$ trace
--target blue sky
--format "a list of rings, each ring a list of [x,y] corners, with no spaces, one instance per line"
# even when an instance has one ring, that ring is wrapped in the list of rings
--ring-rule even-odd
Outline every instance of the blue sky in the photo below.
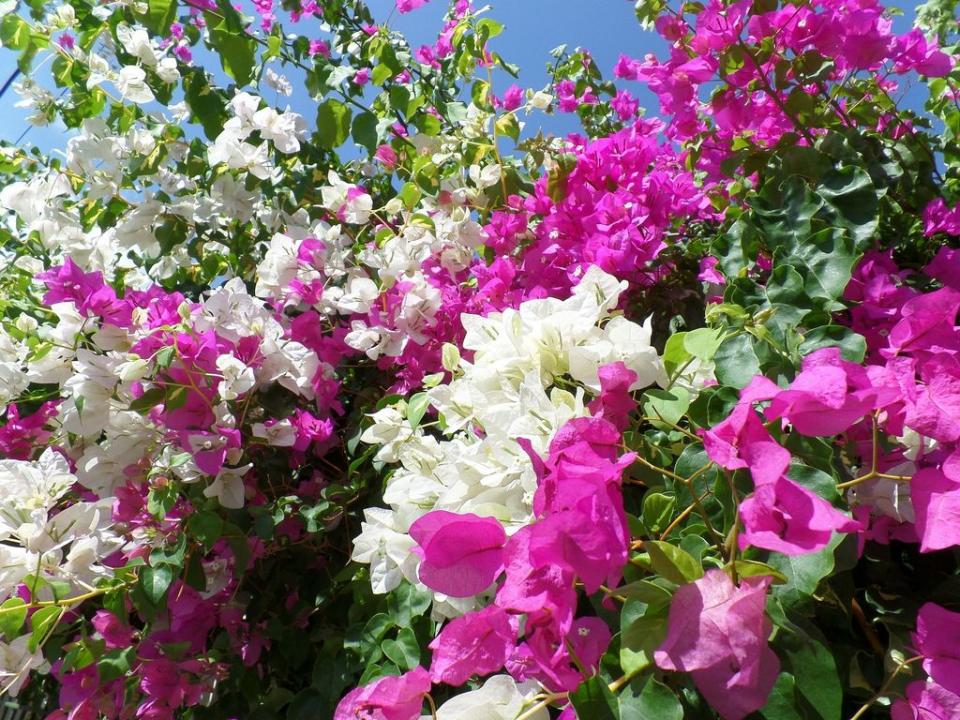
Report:
[[[546,66],[553,48],[564,43],[571,47],[581,46],[590,49],[602,69],[608,76],[620,52],[639,57],[648,52],[663,53],[665,45],[655,33],[644,31],[635,20],[632,1],[627,0],[493,0],[490,15],[507,26],[505,32],[494,41],[496,49],[509,61],[521,66],[520,85],[540,89],[547,81]],[[391,26],[403,32],[414,46],[433,42],[446,7],[444,0],[434,0],[425,7],[406,15],[389,12],[394,0],[369,0],[380,20],[389,17]],[[0,118],[0,138],[14,142],[27,126],[26,113],[12,106],[17,96],[11,90],[3,97]],[[64,128],[31,128],[23,141],[24,145],[34,144],[45,150],[64,147],[68,136]],[[558,115],[550,118],[537,117],[545,130],[562,134],[576,129],[575,117]],[[14,54],[0,48],[0,85],[15,68]],[[631,83],[631,89],[648,109],[648,115],[657,115],[656,100],[637,84]],[[905,15],[895,21],[897,31],[907,30],[912,20],[913,5],[904,0],[890,4],[904,8]],[[309,98],[295,97],[290,104],[310,120],[315,112],[315,104]],[[909,106],[920,107],[925,97],[924,90],[909,95]],[[210,55],[197,54],[198,60],[208,62],[213,59]],[[289,26],[291,30],[306,31],[299,26]],[[42,68],[37,75],[43,77],[48,68]]]

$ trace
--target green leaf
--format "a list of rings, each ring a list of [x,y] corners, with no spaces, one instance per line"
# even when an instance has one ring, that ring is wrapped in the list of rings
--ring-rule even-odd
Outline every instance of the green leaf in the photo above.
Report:
[[[424,415],[430,404],[429,397],[425,391],[412,396],[408,402],[407,409],[407,418],[410,425],[414,429],[418,427]]]
[[[832,225],[848,231],[858,250],[865,248],[877,231],[879,220],[879,200],[877,191],[867,172],[860,168],[851,165],[837,168],[826,174],[821,178],[817,186],[817,192],[826,202],[824,214]]]
[[[674,387],[668,390],[654,389],[646,391],[644,395],[645,399],[643,407],[645,416],[658,419],[650,419],[651,424],[661,429],[669,429],[679,423],[689,407],[691,398],[689,392],[681,387]]]
[[[495,123],[495,127],[498,135],[509,137],[515,142],[519,139],[520,131],[520,127],[519,122],[515,114],[511,113],[499,117]]]
[[[809,297],[835,300],[841,297],[850,279],[853,266],[861,254],[855,249],[854,241],[845,233],[835,228],[826,228],[807,237],[789,256],[789,263],[799,270],[804,278],[804,287]]]
[[[148,0],[147,5],[147,12],[138,14],[139,21],[152,33],[158,35],[166,35],[177,16],[177,0]]]
[[[383,641],[381,648],[385,656],[392,661],[402,670],[407,671],[419,665],[420,659],[420,653],[419,644],[413,631],[408,627],[402,627],[399,632],[396,640],[390,639]]]
[[[792,176],[783,181],[776,179],[764,185],[759,194],[748,201],[753,209],[752,217],[756,226],[764,236],[770,249],[776,252],[798,247],[811,233],[813,219],[823,205],[823,200],[810,191],[805,181],[800,176]]]
[[[172,568],[168,565],[164,564],[156,567],[144,567],[140,570],[139,579],[139,583],[146,597],[155,605],[159,605],[164,598],[173,580],[174,573]]]
[[[222,130],[226,119],[226,102],[220,93],[210,86],[202,69],[195,68],[186,72],[184,78],[184,85],[185,97],[192,114],[202,125],[205,135],[212,140],[216,138]]]
[[[664,349],[663,358],[664,365],[668,375],[672,377],[679,369],[683,367],[691,360],[692,356],[685,346],[685,336],[689,333],[683,332],[678,332],[671,335],[667,340]]]
[[[136,647],[130,647],[123,649],[116,649],[108,651],[97,663],[97,670],[101,681],[107,683],[125,676],[130,671],[133,661],[136,657]]]
[[[653,662],[653,654],[666,637],[669,605],[669,601],[661,601],[649,604],[643,601],[628,599],[621,612],[620,663],[624,673],[634,673]]]
[[[592,720],[620,720],[620,713],[617,699],[600,676],[596,675],[583,682],[570,696],[570,700],[579,718],[588,718]]]
[[[191,515],[187,522],[187,528],[188,532],[198,539],[208,548],[212,547],[215,542],[220,539],[223,528],[223,520],[217,513],[210,511],[202,511]]]
[[[836,479],[825,472],[798,462],[792,462],[788,471],[788,477],[804,487],[811,490],[829,502],[834,502],[840,499],[840,494],[836,487]]]
[[[321,146],[330,149],[336,148],[343,144],[350,135],[351,121],[351,110],[344,104],[332,98],[322,103],[318,108],[317,119],[318,141]]]
[[[797,711],[799,704],[795,691],[795,678],[787,672],[781,672],[764,707],[760,711],[763,717],[769,720],[805,720],[804,716]]]
[[[813,636],[818,633],[815,627],[800,619],[801,625],[794,625],[790,628],[793,632],[783,632],[778,637],[778,645],[783,651],[795,678],[796,690],[816,711],[822,720],[830,720],[841,716],[843,697],[843,692],[834,656],[822,641]]]
[[[644,548],[650,557],[650,562],[655,572],[670,581],[679,584],[683,584],[694,581],[703,576],[703,570],[700,564],[696,559],[680,548],[669,543],[656,541],[645,541]]]
[[[711,361],[723,340],[723,331],[717,328],[699,328],[683,334],[683,348],[691,355],[707,362]]]
[[[759,374],[760,370],[759,362],[750,336],[746,334],[730,336],[722,342],[714,358],[716,378],[721,384],[739,389],[745,387],[755,375]]]
[[[384,613],[378,613],[370,618],[364,626],[360,638],[360,647],[361,651],[364,655],[368,655],[374,647],[378,647],[386,634],[394,625],[393,621],[389,616]]]
[[[4,601],[0,606],[0,632],[9,642],[17,637],[26,619],[28,612],[25,601],[17,597],[12,597]]]
[[[183,578],[186,583],[195,589],[202,592],[206,590],[207,582],[206,574],[204,570],[203,559],[199,553],[192,553],[187,559],[184,569]]]
[[[30,620],[31,626],[31,633],[28,643],[28,648],[31,653],[37,650],[45,641],[48,636],[52,633],[60,619],[64,608],[57,606],[46,606],[39,609],[32,615]]]
[[[789,556],[774,552],[770,553],[768,564],[783,573],[788,579],[788,583],[773,588],[773,594],[781,600],[786,608],[808,600],[816,590],[821,580],[831,573],[834,567],[834,552],[843,537],[835,533],[829,544],[820,551],[796,556]]]
[[[761,562],[752,560],[739,559],[733,562],[733,566],[738,577],[745,577],[768,576],[772,577],[774,584],[779,584],[786,583],[788,579],[783,573],[769,565]]]
[[[172,364],[176,350],[174,346],[168,346],[161,349],[155,354],[154,359],[159,368],[168,368]]]
[[[156,548],[150,553],[149,560],[150,565],[154,566],[164,564],[177,568],[182,567],[186,552],[187,542],[186,536],[182,534],[178,534],[175,544]]]
[[[419,187],[414,182],[406,182],[402,187],[397,197],[402,201],[407,210],[413,210],[416,206],[423,194]]]
[[[676,502],[675,498],[671,495],[655,492],[649,492],[644,496],[641,517],[642,522],[649,534],[659,534],[668,526],[672,518]]]
[[[431,606],[433,599],[433,594],[429,589],[406,582],[402,582],[399,586],[388,595],[388,606],[391,618],[396,625],[400,627],[410,626],[414,618],[422,616]]]
[[[147,509],[150,514],[159,519],[163,519],[175,504],[179,495],[176,486],[172,484],[153,486],[148,493]]]
[[[381,86],[396,74],[387,66],[383,64],[377,64],[373,69],[371,75],[371,80],[374,85]]]
[[[619,696],[619,706],[621,718],[632,720],[683,720],[684,715],[683,706],[675,694],[664,684],[652,677],[647,678],[636,678],[627,685]]]
[[[17,50],[23,50],[30,44],[30,28],[28,23],[15,13],[4,15],[0,24],[0,41],[4,47]]]
[[[228,4],[221,2],[218,7],[218,13],[223,18],[217,21],[217,16],[211,13],[206,14],[208,24],[210,43],[219,55],[224,71],[241,86],[249,84],[253,76],[256,42],[249,34],[238,12]]]
[[[357,144],[366,148],[371,154],[375,152],[379,142],[379,136],[377,127],[378,121],[377,116],[370,112],[363,112],[354,117],[352,123],[352,137]]]
[[[499,35],[503,32],[504,26],[500,23],[490,18],[482,18],[477,24],[477,32],[483,42]]]
[[[630,599],[638,600],[649,605],[659,605],[668,604],[672,597],[671,592],[652,581],[648,580],[639,580],[620,587],[614,590],[614,594]]]
[[[166,395],[166,388],[162,387],[155,387],[146,391],[138,398],[132,401],[129,406],[130,410],[141,414],[145,414],[157,406],[163,403]]]
[[[835,325],[825,325],[816,328],[805,334],[804,341],[800,347],[800,354],[806,355],[824,347],[839,347],[843,358],[851,362],[861,363],[865,356],[867,347],[865,338],[846,327]]]

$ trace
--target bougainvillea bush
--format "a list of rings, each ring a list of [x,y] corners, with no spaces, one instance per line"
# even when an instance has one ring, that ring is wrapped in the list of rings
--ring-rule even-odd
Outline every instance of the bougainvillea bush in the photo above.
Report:
[[[31,123],[66,126],[65,146],[50,152],[0,145],[0,694],[46,720],[407,720],[960,719],[960,101],[955,0],[934,0],[916,11],[916,28],[895,33],[893,11],[872,0],[640,0],[635,14],[667,51],[625,48],[615,67],[600,67],[586,49],[555,51],[546,87],[523,87],[503,49],[495,12],[465,0],[452,2],[432,44],[412,47],[389,23],[427,0],[255,0],[66,1],[2,0],[0,40],[20,71],[4,100],[28,109]],[[557,112],[576,118],[580,132],[559,138],[541,130]]]

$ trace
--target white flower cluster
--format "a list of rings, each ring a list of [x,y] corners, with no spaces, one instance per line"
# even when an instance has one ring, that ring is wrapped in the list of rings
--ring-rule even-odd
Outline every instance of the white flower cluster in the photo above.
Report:
[[[434,509],[496,517],[510,532],[529,522],[536,478],[529,458],[516,440],[525,437],[539,454],[546,455],[555,432],[570,419],[588,415],[583,390],[599,391],[598,368],[620,360],[639,376],[632,389],[666,381],[661,361],[652,345],[650,324],[638,325],[613,312],[626,285],[593,265],[567,300],[548,299],[525,301],[518,309],[482,316],[464,315],[461,319],[467,331],[464,347],[474,352],[473,362],[462,361],[451,352],[447,368],[459,374],[450,383],[431,388],[425,396],[438,413],[445,437],[439,440],[408,420],[410,405],[390,406],[371,415],[375,423],[361,435],[362,441],[381,445],[376,458],[386,463],[399,462],[383,494],[390,509],[368,509],[352,558],[369,565],[374,592],[385,593],[396,587],[403,577],[416,583],[417,557],[410,551],[414,544],[406,531],[417,518]]]
[[[289,109],[281,113],[270,107],[260,108],[261,98],[242,92],[234,96],[228,104],[234,115],[224,125],[223,131],[219,134],[208,151],[208,161],[213,168],[221,163],[234,170],[246,170],[256,177],[262,179],[270,178],[274,171],[266,142],[254,143],[247,141],[254,132],[259,132],[261,139],[271,141],[278,151],[285,154],[297,153],[300,149],[300,143],[306,136],[307,125],[303,117]]]
[[[67,508],[57,508],[58,503],[77,481],[63,455],[47,448],[37,461],[0,460],[0,599],[11,596],[18,585],[31,575],[46,581],[66,582],[76,591],[90,590],[98,578],[110,576],[111,572],[101,561],[120,548],[124,542],[111,531],[111,501],[73,502]]]

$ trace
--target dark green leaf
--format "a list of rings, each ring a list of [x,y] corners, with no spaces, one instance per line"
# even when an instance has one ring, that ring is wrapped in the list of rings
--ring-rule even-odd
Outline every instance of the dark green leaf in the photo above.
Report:
[[[136,647],[130,647],[122,650],[117,649],[108,651],[97,663],[97,669],[101,681],[107,683],[122,677],[126,675],[131,669],[131,664],[136,657]]]
[[[223,520],[217,513],[210,511],[203,511],[191,515],[187,522],[187,528],[188,532],[201,541],[206,547],[210,548],[220,538],[223,528]]]
[[[789,580],[786,584],[774,587],[772,592],[787,607],[809,600],[823,578],[830,574],[834,567],[834,551],[842,537],[835,533],[830,543],[820,551],[803,555],[789,556],[774,552],[769,555],[768,564],[783,573]]]
[[[607,685],[600,677],[595,675],[581,684],[577,690],[570,695],[570,700],[579,718],[588,718],[592,720],[620,720],[620,713],[617,699],[609,689]]]
[[[144,567],[140,570],[139,583],[146,597],[155,605],[159,605],[164,598],[168,589],[173,581],[174,573],[172,568],[168,565],[160,565],[156,567]]]
[[[219,135],[227,118],[225,113],[226,103],[220,92],[212,88],[207,81],[205,74],[201,69],[195,68],[185,73],[184,80],[184,87],[186,100],[191,111],[195,117],[202,125],[205,134],[211,141]]]
[[[420,656],[419,644],[413,631],[408,627],[402,627],[399,632],[396,640],[390,639],[383,641],[381,648],[385,656],[397,665],[401,670],[406,671],[414,668],[419,664]]]
[[[750,335],[742,334],[729,337],[722,342],[714,358],[716,379],[723,385],[729,386],[740,389],[746,386],[754,376],[760,372],[759,362]]]
[[[798,703],[795,691],[795,680],[793,676],[784,672],[779,675],[766,704],[760,712],[768,720],[805,720],[804,716],[797,711]]]
[[[632,720],[683,720],[684,714],[683,707],[676,695],[665,685],[654,678],[636,678],[626,686],[619,697],[620,718]]]

